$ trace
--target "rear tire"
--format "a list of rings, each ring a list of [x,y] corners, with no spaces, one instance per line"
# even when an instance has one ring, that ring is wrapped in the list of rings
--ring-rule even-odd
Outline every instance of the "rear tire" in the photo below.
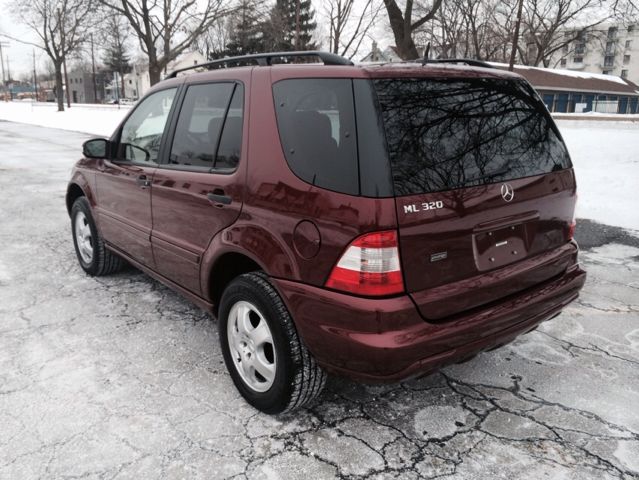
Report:
[[[106,248],[103,240],[98,231],[92,215],[88,200],[83,195],[74,201],[71,211],[71,224],[73,241],[77,257],[81,267],[88,274],[94,276],[100,276],[110,274],[121,270],[125,263],[123,259],[110,251]]]
[[[300,339],[290,315],[279,295],[264,273],[254,272],[241,275],[231,282],[222,295],[219,312],[219,337],[226,366],[237,389],[247,402],[260,411],[270,414],[276,414],[291,411],[306,404],[318,396],[326,382],[326,374],[317,363]]]

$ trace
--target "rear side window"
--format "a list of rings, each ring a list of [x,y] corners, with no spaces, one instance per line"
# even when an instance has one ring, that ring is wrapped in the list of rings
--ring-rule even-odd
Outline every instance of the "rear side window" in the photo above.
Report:
[[[359,194],[359,183],[357,153],[357,144],[352,83],[350,79],[292,79],[278,82],[273,85],[273,90],[279,134],[286,159],[291,170],[304,181],[323,188],[353,195]]]
[[[224,126],[225,115],[235,88],[236,84],[232,83],[213,83],[211,84],[195,85],[189,86],[183,101],[177,123],[169,160],[170,165],[181,165],[209,169],[215,167],[215,158],[219,139]]]
[[[561,170],[571,166],[569,156],[557,129],[531,87],[521,80],[481,79],[376,79],[374,83],[383,117],[392,171],[395,195],[406,195],[440,191],[504,181]]]

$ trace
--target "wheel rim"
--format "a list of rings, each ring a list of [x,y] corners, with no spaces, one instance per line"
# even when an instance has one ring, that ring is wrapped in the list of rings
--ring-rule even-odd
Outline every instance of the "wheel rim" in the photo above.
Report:
[[[76,215],[74,225],[74,229],[78,251],[82,260],[86,263],[91,263],[93,256],[93,241],[90,226],[86,216],[83,212],[78,212]]]
[[[227,325],[227,339],[232,360],[236,370],[246,385],[256,392],[266,392],[273,384],[276,372],[276,357],[273,338],[267,322],[257,308],[248,301],[239,301],[230,309]]]

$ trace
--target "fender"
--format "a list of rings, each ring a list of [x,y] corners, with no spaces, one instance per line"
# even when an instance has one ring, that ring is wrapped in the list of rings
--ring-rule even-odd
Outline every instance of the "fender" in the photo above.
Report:
[[[68,213],[70,213],[72,205],[71,200],[73,193],[73,186],[78,186],[89,202],[92,211],[97,205],[97,200],[95,192],[95,173],[89,170],[93,165],[88,165],[96,162],[94,160],[82,159],[76,163],[72,171],[72,175],[67,187],[67,191],[65,197]],[[95,214],[93,218],[97,220]]]
[[[242,214],[236,223],[219,232],[211,242],[203,256],[200,274],[200,279],[203,295],[207,298],[212,290],[214,280],[211,275],[217,263],[225,254],[234,253],[243,255],[250,259],[262,269],[267,275],[278,278],[295,279],[299,278],[299,270],[294,253],[286,243],[258,224],[243,221]]]

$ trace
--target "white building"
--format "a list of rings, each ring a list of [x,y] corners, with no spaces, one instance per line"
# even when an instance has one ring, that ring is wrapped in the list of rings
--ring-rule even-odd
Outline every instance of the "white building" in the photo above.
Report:
[[[635,84],[639,84],[639,25],[603,24],[592,30],[579,35],[573,31],[566,31],[566,35],[577,38],[556,53],[551,62],[551,66],[576,71],[613,75],[629,80]]]
[[[143,96],[151,87],[148,69],[148,65],[143,63],[137,63],[133,65],[132,71],[124,76],[124,98],[134,100],[136,100]],[[172,71],[194,65],[198,65],[207,62],[206,58],[198,52],[188,52],[181,55],[176,59],[168,64],[166,68],[163,76],[169,75]]]

